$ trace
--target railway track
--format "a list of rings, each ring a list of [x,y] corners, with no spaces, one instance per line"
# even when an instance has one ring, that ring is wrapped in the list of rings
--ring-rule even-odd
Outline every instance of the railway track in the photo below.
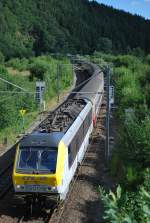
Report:
[[[12,187],[12,176],[13,164],[10,165],[0,173],[0,199],[2,199],[5,195]]]

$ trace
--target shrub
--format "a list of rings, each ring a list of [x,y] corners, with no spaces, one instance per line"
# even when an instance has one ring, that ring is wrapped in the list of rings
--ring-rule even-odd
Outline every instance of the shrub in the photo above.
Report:
[[[100,197],[104,205],[104,218],[107,222],[114,223],[149,223],[150,221],[150,178],[150,169],[146,169],[144,173],[144,181],[143,185],[138,187],[137,191],[133,192],[124,190],[119,185],[117,188],[115,193],[111,191],[108,193],[101,187],[99,187],[100,195]]]
[[[30,80],[34,80],[32,79],[34,78],[41,80],[44,80],[45,76],[45,73],[48,72],[50,67],[48,63],[42,60],[39,60],[35,61],[32,65],[31,63],[30,70],[29,68],[31,74],[30,76]]]
[[[138,80],[136,74],[133,74],[131,70],[128,68],[121,66],[123,67],[118,67],[114,69],[114,73],[113,77],[115,82],[116,90],[116,98],[117,102],[120,106],[120,108],[124,113],[124,109],[130,107],[136,107],[137,103],[141,103],[143,101],[143,97]]]
[[[140,63],[140,61],[137,57],[129,55],[125,55],[123,56],[117,56],[115,60],[114,59],[114,64],[116,67],[120,67],[123,66],[129,68],[135,69],[138,63]]]
[[[7,62],[7,66],[12,67],[15,69],[19,70],[20,71],[27,70],[29,67],[29,60],[25,58],[21,59],[17,58],[13,58],[15,59],[12,59]]]
[[[3,64],[5,59],[5,58],[2,52],[0,50],[0,64]]]
[[[150,54],[146,56],[145,61],[147,63],[150,65]]]
[[[144,63],[144,61],[149,63],[149,55],[144,59],[142,64],[142,58],[140,59],[134,56],[128,55],[124,56],[117,56],[114,62],[116,66],[114,70],[113,79],[115,83],[116,97],[118,106],[117,113],[119,118],[119,130],[117,136],[116,150],[113,153],[113,158],[111,163],[113,175],[117,177],[118,182],[122,185],[117,189],[116,193],[110,192],[109,194],[100,187],[101,198],[105,207],[105,211],[104,218],[111,223],[146,223],[150,222],[150,208],[149,204],[150,198],[150,186],[148,182],[150,170],[146,168],[150,167],[150,155],[149,151],[150,145],[150,115],[149,111],[150,101],[149,96],[150,90],[150,80],[149,76],[150,72],[150,66]],[[131,108],[131,112],[125,114],[125,108]],[[118,198],[118,191],[120,191],[120,195]],[[140,53],[140,49],[136,52]]]
[[[131,54],[135,56],[140,58],[144,58],[145,54],[144,50],[139,47],[134,48],[131,52]]]
[[[0,65],[0,75],[2,76],[6,76],[8,73],[6,67],[2,65]]]
[[[16,121],[17,112],[15,108],[15,104],[14,99],[13,97],[2,96],[0,102],[1,100],[0,112],[1,116],[0,114],[0,130],[1,130],[11,125],[15,125],[14,124]]]

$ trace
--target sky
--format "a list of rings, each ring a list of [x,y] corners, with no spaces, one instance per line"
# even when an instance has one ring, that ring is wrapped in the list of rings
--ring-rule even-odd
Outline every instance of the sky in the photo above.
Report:
[[[125,11],[129,12],[133,14],[137,14],[142,16],[146,18],[146,19],[150,19],[150,0],[96,0],[97,2],[102,3],[106,5],[113,6],[114,8],[121,9]]]

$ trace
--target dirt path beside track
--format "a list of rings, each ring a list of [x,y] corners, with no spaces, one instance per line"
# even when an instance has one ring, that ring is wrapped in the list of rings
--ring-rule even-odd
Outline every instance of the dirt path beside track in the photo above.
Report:
[[[100,185],[107,189],[113,188],[115,185],[109,174],[109,170],[108,170],[106,161],[105,160],[105,154],[104,121],[104,115],[105,111],[101,111],[99,116],[97,125],[93,133],[93,138],[89,148],[82,166],[80,167],[79,174],[78,178],[76,182],[73,190],[68,201],[65,205],[64,211],[60,221],[60,223],[102,223],[105,221],[102,219],[103,213],[103,207],[98,190],[99,185]],[[112,129],[114,124],[113,117],[111,119],[111,124],[110,128]],[[115,133],[115,130],[111,131],[112,137]]]

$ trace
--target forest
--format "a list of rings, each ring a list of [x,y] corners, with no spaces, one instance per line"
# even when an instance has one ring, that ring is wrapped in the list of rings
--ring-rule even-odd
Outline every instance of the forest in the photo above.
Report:
[[[120,11],[96,2],[97,1],[79,0],[47,0],[43,1],[37,0],[31,0],[27,1],[21,0],[1,0],[0,3],[0,61],[9,59],[13,57],[20,57],[18,58],[36,56],[49,53],[53,54],[58,52],[64,54],[70,53],[75,54],[90,54],[96,51],[103,51],[108,53],[112,52],[115,53],[130,53],[131,49],[137,52],[141,51],[146,53],[150,52],[150,21],[139,16],[130,14],[120,10]]]

